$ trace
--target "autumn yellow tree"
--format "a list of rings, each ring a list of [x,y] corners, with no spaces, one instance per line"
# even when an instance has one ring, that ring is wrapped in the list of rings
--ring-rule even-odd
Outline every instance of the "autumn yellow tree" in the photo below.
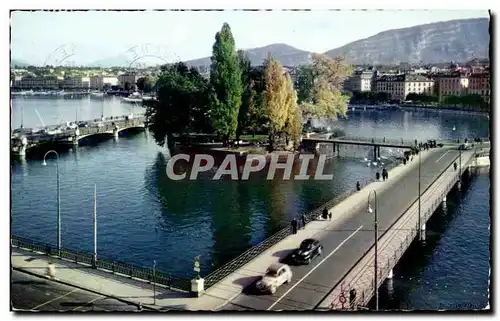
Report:
[[[344,62],[343,58],[331,58],[325,55],[319,54],[313,54],[312,58],[314,63],[310,66],[303,66],[299,71],[305,75],[296,77],[302,80],[299,84],[295,84],[301,86],[298,89],[301,94],[300,106],[303,112],[314,117],[336,118],[340,116],[345,118],[347,110],[347,104],[349,97],[341,92],[343,84],[346,78],[352,74],[352,68]]]
[[[284,75],[284,71],[280,63],[269,55],[264,73],[265,83],[265,88],[263,96],[263,104],[268,120],[268,129],[270,149],[272,150],[276,149],[277,144],[282,137],[284,127],[288,118],[288,113],[287,98],[288,100],[286,79]]]
[[[297,149],[300,143],[300,137],[302,129],[303,121],[302,117],[302,113],[300,109],[297,104],[297,95],[294,88],[292,80],[289,74],[286,74],[285,78],[287,99],[286,98],[286,103],[288,111],[287,114],[287,118],[284,129],[284,132],[288,141],[292,141],[294,149]]]

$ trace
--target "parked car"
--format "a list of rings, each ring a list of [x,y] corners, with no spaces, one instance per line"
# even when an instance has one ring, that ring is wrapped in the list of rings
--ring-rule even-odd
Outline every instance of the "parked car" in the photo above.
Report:
[[[270,266],[267,270],[266,274],[256,283],[256,287],[259,292],[263,293],[268,292],[274,294],[279,286],[283,285],[282,284],[291,282],[292,278],[292,272],[289,266],[285,264],[275,263]]]
[[[313,259],[322,254],[323,247],[319,241],[315,239],[304,239],[301,243],[298,249],[295,250],[290,256],[290,260],[295,264],[310,264]]]

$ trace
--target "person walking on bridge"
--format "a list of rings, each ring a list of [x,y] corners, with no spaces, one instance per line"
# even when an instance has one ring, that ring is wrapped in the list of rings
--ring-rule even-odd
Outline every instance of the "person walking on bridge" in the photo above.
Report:
[[[326,207],[325,207],[322,214],[322,218],[326,220],[328,216],[328,211]]]
[[[456,172],[457,168],[457,164],[455,161],[454,165],[454,169]]]
[[[292,234],[297,234],[297,224],[298,226],[297,222],[298,223],[296,219],[294,217],[291,223],[292,229]]]
[[[357,181],[356,186],[356,190],[359,192],[361,189],[360,183],[361,182]]]
[[[305,229],[306,223],[306,217],[304,213],[301,217],[302,223],[302,228]]]

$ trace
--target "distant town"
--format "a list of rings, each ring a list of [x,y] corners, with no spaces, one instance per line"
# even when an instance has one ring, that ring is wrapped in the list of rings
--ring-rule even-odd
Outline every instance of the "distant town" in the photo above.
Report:
[[[489,61],[485,59],[475,59],[464,63],[444,63],[432,65],[413,65],[406,63],[390,66],[386,65],[370,66],[353,66],[354,72],[345,80],[343,88],[344,92],[352,96],[351,103],[418,101],[429,104],[446,103],[450,105],[461,104],[461,99],[472,98],[470,105],[477,105],[478,96],[489,107],[491,94]],[[133,92],[138,90],[142,92],[149,92],[154,91],[154,80],[160,73],[160,66],[137,68],[114,67],[110,68],[76,67],[55,67],[51,66],[41,67],[30,66],[21,68],[16,66],[11,71],[11,88],[13,95],[48,94],[55,94],[62,90],[78,91]],[[297,66],[284,66],[284,72],[289,73],[293,81],[296,82]],[[194,66],[203,77],[209,78],[209,66]]]

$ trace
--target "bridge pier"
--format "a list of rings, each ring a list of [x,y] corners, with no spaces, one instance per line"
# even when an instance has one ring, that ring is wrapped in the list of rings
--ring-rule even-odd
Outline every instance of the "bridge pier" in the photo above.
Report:
[[[24,135],[21,139],[21,144],[18,149],[18,155],[21,156],[25,156],[26,154],[27,147],[28,143],[27,139]]]
[[[445,203],[446,203],[447,199],[446,194],[443,198],[442,202]]]
[[[393,270],[392,268],[389,272],[388,277],[387,275],[387,279],[392,279],[393,277]]]
[[[113,134],[115,138],[118,138],[119,134],[119,127],[116,125],[113,130]]]

